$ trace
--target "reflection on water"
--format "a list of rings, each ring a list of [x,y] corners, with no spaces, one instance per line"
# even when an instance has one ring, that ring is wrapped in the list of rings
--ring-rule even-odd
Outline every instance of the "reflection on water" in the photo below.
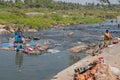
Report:
[[[21,67],[23,63],[23,59],[24,53],[20,52],[16,52],[15,61],[17,67],[18,65],[19,69]]]

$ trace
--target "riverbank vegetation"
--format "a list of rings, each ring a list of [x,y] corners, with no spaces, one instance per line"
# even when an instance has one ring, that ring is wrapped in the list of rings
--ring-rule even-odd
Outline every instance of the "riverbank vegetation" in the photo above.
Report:
[[[119,6],[119,4],[115,5],[107,4],[109,5],[103,5],[103,1],[102,4],[86,3],[86,5],[84,5],[73,3],[60,2],[56,2],[52,0],[26,0],[23,2],[20,0],[15,0],[15,2],[11,1],[13,0],[8,1],[0,0],[0,24],[11,25],[9,24],[13,25],[13,24],[18,27],[25,26],[32,28],[41,29],[56,26],[60,26],[74,24],[94,23],[99,22],[106,21],[104,20],[109,19],[115,18],[120,15]]]

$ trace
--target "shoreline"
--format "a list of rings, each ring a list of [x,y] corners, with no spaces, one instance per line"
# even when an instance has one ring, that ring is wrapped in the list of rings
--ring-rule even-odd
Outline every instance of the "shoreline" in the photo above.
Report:
[[[58,73],[54,76],[53,77],[51,80],[67,80],[65,79],[69,80],[73,80],[74,68],[77,66],[83,65],[87,64],[92,61],[96,58],[99,57],[103,57],[105,61],[106,64],[110,66],[114,67],[120,70],[120,62],[119,64],[120,58],[119,60],[120,54],[120,43],[116,44],[115,44],[103,49],[102,52],[102,53],[97,56],[91,56],[89,55],[84,58],[81,60],[72,65]],[[120,76],[120,72],[119,75],[117,76]]]
[[[65,79],[69,80],[73,80],[74,69],[75,67],[81,65],[85,65],[82,63],[89,63],[88,59],[89,60],[94,57],[91,56],[89,55],[87,56],[74,64],[65,69],[58,73],[56,73],[58,74],[54,76],[53,79],[50,80],[67,80]]]

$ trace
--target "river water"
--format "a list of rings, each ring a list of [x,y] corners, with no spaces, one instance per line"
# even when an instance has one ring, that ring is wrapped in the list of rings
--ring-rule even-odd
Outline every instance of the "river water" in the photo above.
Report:
[[[0,80],[49,80],[55,75],[62,70],[73,64],[79,60],[88,55],[83,52],[79,53],[75,54],[76,53],[71,53],[66,49],[68,49],[74,46],[81,45],[86,45],[92,42],[93,42],[104,39],[100,36],[102,36],[106,29],[109,29],[111,32],[113,36],[115,36],[119,37],[120,31],[114,23],[107,22],[105,23],[101,23],[105,25],[101,26],[100,24],[81,24],[69,26],[65,26],[60,28],[52,28],[44,30],[41,30],[36,33],[31,33],[29,36],[33,37],[34,36],[40,37],[40,40],[36,41],[37,43],[41,43],[41,45],[44,41],[49,40],[50,46],[50,47],[52,50],[52,52],[51,52],[36,56],[30,56],[22,53],[18,54],[14,52],[16,51],[7,51],[1,50],[0,53]],[[13,35],[3,35],[5,36],[0,36],[0,40],[3,44],[3,42],[7,42],[9,37]],[[74,32],[74,35],[72,36],[68,36],[69,31],[70,32]],[[29,35],[27,33],[26,36],[28,36]]]

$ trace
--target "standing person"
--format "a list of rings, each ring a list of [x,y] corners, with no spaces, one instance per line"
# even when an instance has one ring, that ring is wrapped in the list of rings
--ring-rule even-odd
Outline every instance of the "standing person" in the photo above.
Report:
[[[18,36],[22,36],[22,32],[19,27],[17,31]]]
[[[14,29],[14,48],[16,48],[18,43],[18,37],[16,29]]]
[[[14,36],[17,34],[17,30],[15,28],[14,31]]]
[[[18,43],[18,37],[16,29],[14,29],[14,43]]]
[[[19,50],[22,49],[22,41],[20,41],[17,46],[16,48],[16,52],[17,52],[21,51]]]
[[[112,36],[107,29],[104,35],[105,45],[106,48],[109,44],[111,44]]]
[[[18,42],[23,42],[22,39],[22,37],[20,36],[18,36]]]
[[[119,17],[118,15],[116,20],[118,28],[120,28],[120,15]]]
[[[17,33],[14,33],[14,43],[18,43],[18,37]]]
[[[18,42],[21,42],[22,40],[22,32],[19,27],[17,31],[18,38]]]

